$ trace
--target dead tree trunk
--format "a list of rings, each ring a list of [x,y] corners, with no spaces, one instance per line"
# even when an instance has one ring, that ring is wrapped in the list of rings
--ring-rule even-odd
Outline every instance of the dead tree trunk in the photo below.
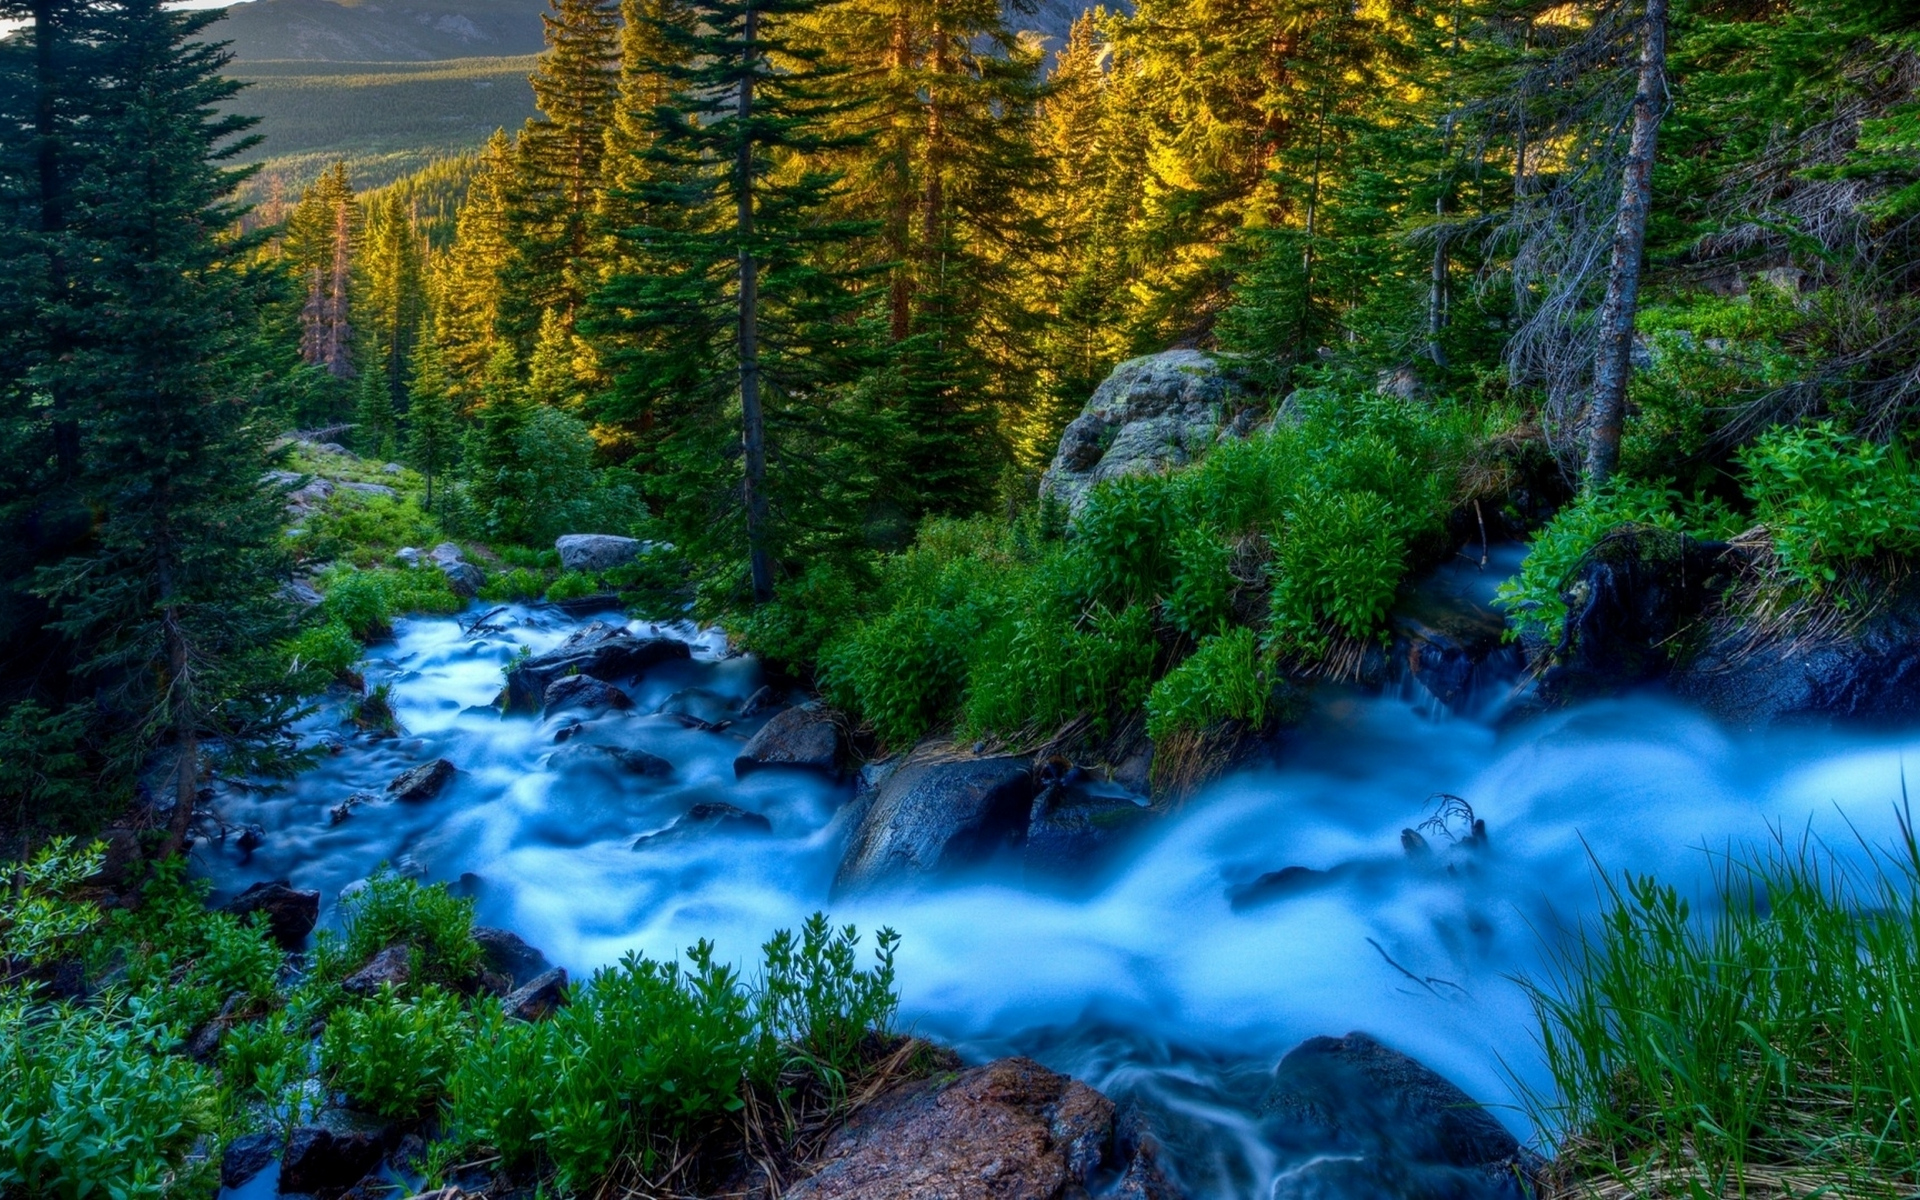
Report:
[[[1646,228],[1649,214],[1657,131],[1667,104],[1666,71],[1667,0],[1647,0],[1628,158],[1623,172],[1605,297],[1598,319],[1598,348],[1589,403],[1585,487],[1591,491],[1607,485],[1619,459]]]

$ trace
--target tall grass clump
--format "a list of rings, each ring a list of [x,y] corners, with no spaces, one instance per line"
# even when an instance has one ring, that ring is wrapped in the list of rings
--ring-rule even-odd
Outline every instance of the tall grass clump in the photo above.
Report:
[[[1565,1137],[1555,1168],[1566,1185],[1604,1185],[1623,1194],[1699,1197],[1813,1195],[1911,1195],[1920,1152],[1920,850],[1906,822],[1893,852],[1870,851],[1870,867],[1855,870],[1824,849],[1780,843],[1729,857],[1718,868],[1710,909],[1698,911],[1673,887],[1648,876],[1608,883],[1608,908],[1529,988],[1557,1095],[1530,1097],[1538,1120]]]

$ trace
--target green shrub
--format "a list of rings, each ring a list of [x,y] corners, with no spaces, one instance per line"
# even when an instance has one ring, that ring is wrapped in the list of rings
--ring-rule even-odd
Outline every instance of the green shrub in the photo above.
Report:
[[[1907,829],[1899,847],[1859,869],[1810,844],[1739,852],[1722,861],[1709,902],[1698,907],[1652,877],[1607,878],[1606,906],[1528,987],[1556,1092],[1528,1097],[1539,1127],[1566,1131],[1560,1162],[1578,1178],[1615,1181],[1620,1194],[1694,1196],[1774,1194],[1899,1195],[1920,1155],[1920,1006],[1920,859]]]
[[[1274,680],[1271,669],[1261,655],[1252,630],[1242,627],[1204,639],[1196,651],[1153,686],[1145,700],[1150,738],[1160,744],[1181,733],[1204,733],[1231,719],[1257,727],[1266,721]]]
[[[0,889],[0,962],[41,966],[68,952],[81,937],[95,929],[103,918],[97,904],[70,896],[88,877],[98,872],[105,862],[105,845],[97,841],[77,849],[73,837],[53,838],[26,862],[3,864],[8,886]]]
[[[434,520],[422,511],[413,495],[389,497],[341,489],[333,493],[305,522],[305,533],[298,543],[307,556],[317,560],[350,562],[361,567],[372,567],[391,561],[393,553],[401,547],[430,545],[440,540],[442,534]]]
[[[926,604],[909,604],[860,624],[823,651],[820,674],[822,689],[834,704],[862,715],[884,745],[901,748],[914,742],[951,710],[960,695],[968,659],[983,624],[982,613],[970,606],[952,609]]]
[[[825,645],[857,620],[862,611],[861,589],[852,573],[828,559],[811,564],[798,576],[777,584],[773,602],[755,608],[740,624],[737,633],[742,644],[766,661],[790,670],[817,662]]]
[[[1303,494],[1291,513],[1287,532],[1277,542],[1268,642],[1282,653],[1309,660],[1325,657],[1339,638],[1359,640],[1379,634],[1400,582],[1408,568],[1407,545],[1391,502],[1372,490]]]
[[[366,639],[386,634],[394,617],[414,613],[449,613],[461,611],[466,602],[453,592],[444,574],[434,566],[414,568],[359,570],[349,569],[331,572],[321,580],[324,596],[319,612],[323,621],[341,623],[355,638]]]
[[[1041,584],[980,640],[968,679],[964,723],[975,734],[992,731],[1010,736],[1029,731],[1050,731],[1077,717],[1092,717],[1095,731],[1105,732],[1112,711],[1130,712],[1144,700],[1157,650],[1148,606],[1139,603],[1116,611],[1097,603],[1084,611]]]
[[[259,1021],[237,1025],[227,1030],[220,1041],[220,1069],[225,1084],[244,1099],[257,1099],[271,1108],[286,1106],[308,1074],[310,1044],[304,1023],[290,1022],[278,1013]],[[300,1114],[295,1111],[288,1116],[296,1122]]]
[[[350,972],[389,945],[406,944],[413,951],[413,984],[433,983],[452,987],[467,982],[478,971],[482,953],[472,937],[473,900],[452,895],[441,884],[424,884],[382,868],[369,878],[365,887],[340,901],[344,935],[339,946],[330,946],[324,956],[326,973],[336,978]]]
[[[757,987],[750,987],[703,942],[688,950],[686,966],[629,955],[576,990],[570,1005],[537,1024],[504,1021],[495,1009],[481,1009],[474,1040],[452,1075],[450,1122],[458,1137],[491,1149],[516,1167],[543,1159],[554,1167],[561,1190],[584,1189],[622,1161],[635,1160],[644,1172],[659,1166],[658,1152],[686,1145],[741,1110],[746,1086],[776,1087],[783,1071],[803,1067],[835,1084],[858,1069],[863,1039],[886,1030],[897,1007],[892,963],[897,937],[883,930],[872,969],[857,967],[857,936],[851,928],[834,931],[816,914],[796,939],[782,930],[763,947],[764,967]]]
[[[590,573],[570,571],[559,575],[546,589],[546,597],[549,601],[558,602],[579,599],[599,594],[601,590],[598,578]]]
[[[469,1022],[457,998],[429,985],[410,998],[403,998],[387,984],[376,995],[338,1007],[330,1016],[321,1040],[320,1059],[323,1075],[357,1104],[391,1119],[411,1119],[445,1095],[454,1066],[463,1060],[470,1035]]]
[[[88,762],[90,700],[52,711],[32,699],[9,703],[0,714],[0,809],[8,812],[22,832],[34,825],[87,829],[103,824],[115,800],[113,787],[103,787],[100,771]]]
[[[1562,592],[1575,569],[1601,539],[1622,526],[1639,525],[1678,531],[1684,526],[1674,510],[1675,496],[1662,484],[1643,484],[1618,476],[1608,488],[1584,494],[1565,507],[1534,536],[1519,574],[1500,585],[1494,603],[1536,630],[1548,643],[1557,644],[1562,637],[1567,612]]]
[[[186,875],[184,862],[178,859],[159,864],[144,888],[138,908],[116,910],[94,940],[89,952],[97,967],[119,966],[125,986],[152,1011],[185,1032],[212,1018],[232,995],[258,1005],[273,998],[286,958],[257,917],[244,923],[230,914],[206,910],[207,882]]]
[[[1171,584],[1161,605],[1169,624],[1187,636],[1195,639],[1220,631],[1232,618],[1232,596],[1236,581],[1230,571],[1234,547],[1208,527],[1198,524],[1182,531],[1174,538],[1173,551],[1176,564]]]
[[[1173,574],[1175,532],[1181,526],[1176,487],[1168,476],[1138,475],[1111,480],[1095,487],[1074,526],[1073,556],[1083,566],[1088,594],[1118,607],[1156,601]]]
[[[1830,422],[1811,426],[1773,429],[1739,453],[1746,493],[1754,504],[1756,518],[1768,528],[1780,563],[1800,582],[1816,590],[1834,582],[1843,567],[1885,554],[1910,555],[1920,551],[1920,480],[1903,446],[1878,444],[1837,430]]]
[[[522,602],[538,600],[547,588],[542,572],[526,568],[516,568],[510,571],[496,573],[480,590],[478,594],[481,599],[492,602]]]
[[[218,1126],[218,1088],[211,1071],[176,1053],[177,1039],[165,1020],[137,998],[109,996],[90,1008],[36,1004],[17,994],[0,997],[0,1194],[79,1200],[96,1195],[128,1198],[164,1197],[186,1188],[181,1177],[187,1152]]]
[[[335,616],[303,629],[283,645],[281,652],[286,663],[285,674],[290,688],[298,695],[309,695],[319,691],[353,670],[365,650],[345,621]]]

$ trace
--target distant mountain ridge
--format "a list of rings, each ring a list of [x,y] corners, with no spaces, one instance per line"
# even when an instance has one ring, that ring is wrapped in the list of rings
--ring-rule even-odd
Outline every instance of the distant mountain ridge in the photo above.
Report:
[[[287,60],[338,62],[422,62],[474,57],[502,57],[532,54],[542,50],[541,14],[545,7],[539,0],[248,0],[228,7],[226,19],[213,24],[206,36],[229,43],[240,62]]]

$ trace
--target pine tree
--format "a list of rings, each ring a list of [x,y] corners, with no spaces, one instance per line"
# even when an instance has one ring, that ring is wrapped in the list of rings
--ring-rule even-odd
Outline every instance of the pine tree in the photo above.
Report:
[[[425,510],[433,512],[435,483],[452,473],[456,467],[460,434],[458,414],[451,397],[451,382],[432,322],[424,319],[418,335],[409,386],[408,422],[405,441],[407,462],[425,477]]]
[[[414,341],[426,308],[426,288],[423,270],[424,249],[402,190],[390,187],[371,207],[365,222],[366,234],[360,262],[365,284],[355,306],[363,371],[385,395],[385,433],[390,439],[398,414],[405,412]]]
[[[602,182],[601,167],[619,82],[618,10],[613,0],[549,0],[551,12],[543,15],[547,47],[532,78],[536,106],[542,115],[529,120],[519,137],[511,202],[512,234],[503,324],[522,356],[530,354],[544,313],[552,309],[570,332],[595,277],[589,255],[594,243],[594,213]]]
[[[364,225],[344,161],[336,163],[305,191],[289,218],[283,248],[290,270],[304,287],[307,299],[301,313],[301,353],[304,362],[322,367],[337,379],[353,377],[351,309],[354,293],[352,270]]]
[[[513,146],[502,131],[496,131],[483,150],[456,221],[456,231],[441,274],[441,344],[456,401],[463,406],[477,404],[487,370],[503,335],[506,299],[503,272],[512,248],[509,203],[516,171]]]
[[[596,336],[618,338],[623,347],[612,361],[616,385],[599,407],[607,418],[654,429],[656,486],[678,539],[692,551],[728,557],[744,546],[750,595],[758,602],[771,597],[775,562],[783,547],[831,520],[820,516],[823,500],[854,481],[829,465],[848,444],[838,429],[842,391],[866,369],[871,333],[859,317],[867,302],[861,277],[833,264],[833,254],[871,227],[826,218],[834,177],[806,167],[806,158],[844,145],[824,128],[835,109],[816,55],[789,40],[790,20],[814,7],[815,0],[693,0],[683,21],[654,20],[653,32],[673,53],[656,67],[673,85],[673,104],[657,108],[650,167],[631,199],[646,221],[623,240],[638,270],[615,277],[597,299]]]
[[[85,395],[82,488],[100,518],[86,550],[41,571],[38,588],[56,608],[55,627],[78,647],[81,670],[98,682],[103,703],[130,716],[117,745],[121,762],[137,765],[160,747],[172,757],[169,847],[180,846],[190,825],[209,736],[240,757],[276,726],[281,714],[262,698],[254,663],[286,619],[274,592],[287,570],[277,546],[279,505],[260,484],[270,431],[255,420],[225,365],[246,333],[251,299],[215,232],[232,224],[235,175],[217,164],[247,145],[231,141],[249,122],[217,113],[240,86],[221,77],[225,52],[196,38],[218,13],[172,11],[157,0],[119,0],[102,24],[100,70],[90,81],[105,97],[91,137],[98,148],[98,168],[74,194],[71,234],[87,251],[84,277],[76,280],[83,335],[63,366],[76,395]]]

